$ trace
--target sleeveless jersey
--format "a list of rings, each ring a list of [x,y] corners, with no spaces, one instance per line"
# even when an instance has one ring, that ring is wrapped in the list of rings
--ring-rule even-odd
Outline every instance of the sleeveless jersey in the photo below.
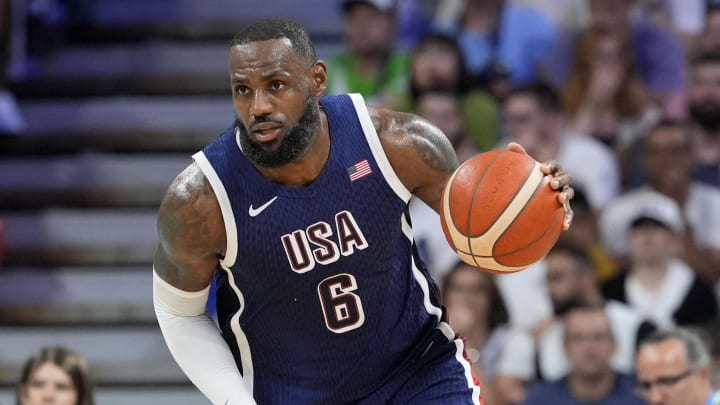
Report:
[[[219,201],[227,234],[227,249],[216,274],[218,317],[222,332],[250,390],[259,403],[351,403],[366,397],[405,366],[427,336],[437,327],[443,316],[437,298],[436,289],[414,247],[407,207],[411,195],[395,174],[384,152],[363,100],[359,95],[322,96],[320,103],[328,119],[331,143],[329,158],[319,177],[306,187],[284,186],[264,178],[243,155],[233,126],[193,157],[209,181]]]

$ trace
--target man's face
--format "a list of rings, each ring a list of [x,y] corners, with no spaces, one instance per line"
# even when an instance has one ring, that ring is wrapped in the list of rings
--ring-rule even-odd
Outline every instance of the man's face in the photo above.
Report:
[[[615,350],[614,339],[608,318],[602,309],[583,309],[569,312],[565,317],[564,324],[564,346],[573,373],[588,378],[597,378],[610,370],[609,361]]]
[[[678,242],[674,233],[663,225],[651,223],[645,223],[631,228],[629,232],[630,255],[633,263],[637,265],[658,266],[663,265],[675,255],[678,248]]]
[[[421,89],[440,88],[448,90],[454,90],[460,80],[460,72],[463,61],[458,58],[456,53],[450,48],[443,44],[433,43],[428,43],[414,54],[411,66],[413,81],[416,86]]]
[[[428,93],[420,96],[416,109],[416,113],[436,126],[446,135],[454,146],[465,136],[464,124],[464,120],[459,99],[448,93]]]
[[[637,381],[641,392],[648,405],[704,405],[706,400],[703,396],[707,395],[708,389],[709,371],[705,368],[701,370],[692,370],[687,360],[685,345],[678,339],[673,338],[657,343],[642,345],[637,353],[636,362]]]
[[[653,187],[661,191],[672,190],[690,181],[693,164],[693,159],[686,131],[673,127],[659,127],[647,135],[643,159],[643,166]]]
[[[715,133],[720,132],[720,62],[706,62],[694,66],[691,72],[688,93],[689,114],[692,120],[708,132]]]
[[[381,52],[385,52],[392,49],[394,36],[394,23],[392,14],[378,10],[377,8],[367,4],[355,4],[346,12],[345,19],[345,34],[348,47],[354,52],[361,54],[372,54]]]
[[[323,70],[325,66],[318,63],[309,66],[297,55],[288,39],[275,39],[234,46],[230,52],[230,72],[239,141],[245,155],[257,166],[276,167],[289,163],[302,155],[312,142],[320,122],[319,110],[317,106],[317,86],[313,86],[313,80],[318,78],[318,69]]]
[[[581,278],[580,274],[581,270],[577,268],[577,264],[573,257],[568,253],[561,250],[557,250],[549,253],[546,257],[546,263],[547,271],[546,275],[549,294],[554,307],[557,309],[567,302],[580,298],[581,292]]]
[[[559,147],[559,130],[557,123],[559,119],[556,114],[545,114],[533,96],[522,94],[509,96],[505,103],[505,130],[510,139],[523,145],[530,156],[541,162],[557,158]]]

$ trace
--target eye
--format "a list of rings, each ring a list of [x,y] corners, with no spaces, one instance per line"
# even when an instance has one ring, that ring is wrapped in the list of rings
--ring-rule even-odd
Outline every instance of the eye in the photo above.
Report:
[[[236,87],[236,93],[240,95],[245,95],[249,94],[250,90],[247,86],[241,85]]]
[[[280,81],[273,81],[270,86],[272,90],[273,90],[277,91],[283,89],[285,85],[284,82]]]

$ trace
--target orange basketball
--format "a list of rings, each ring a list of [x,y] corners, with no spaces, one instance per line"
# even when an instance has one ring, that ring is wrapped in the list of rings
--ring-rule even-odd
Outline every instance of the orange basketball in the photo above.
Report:
[[[441,201],[441,224],[447,240],[463,261],[478,268],[495,273],[510,273],[522,270],[542,259],[556,242],[562,229],[564,209],[557,199],[557,194],[549,185],[551,177],[543,173],[538,162],[526,155],[505,150],[499,150],[479,154],[463,163],[454,173],[448,182]]]

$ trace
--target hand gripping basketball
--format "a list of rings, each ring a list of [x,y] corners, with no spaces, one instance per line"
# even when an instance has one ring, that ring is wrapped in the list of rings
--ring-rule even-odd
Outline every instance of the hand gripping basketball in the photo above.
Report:
[[[448,242],[463,261],[484,270],[497,273],[511,273],[525,269],[543,258],[558,239],[561,230],[567,227],[573,215],[568,202],[572,197],[572,190],[568,185],[570,176],[560,171],[556,161],[543,165],[528,156],[519,144],[511,144],[507,150],[493,151],[479,154],[462,164],[454,173],[445,188],[441,202],[441,223]],[[561,196],[556,189],[562,189]]]

